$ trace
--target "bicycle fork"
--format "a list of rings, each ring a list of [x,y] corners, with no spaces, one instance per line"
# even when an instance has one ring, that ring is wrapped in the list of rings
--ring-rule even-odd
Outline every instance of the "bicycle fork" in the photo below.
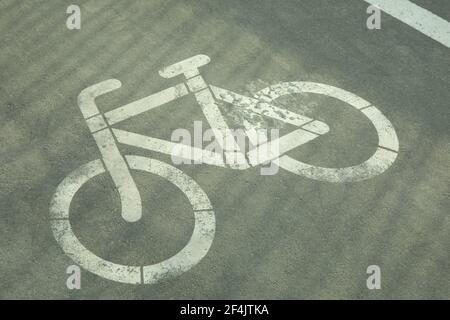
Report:
[[[106,170],[109,172],[116,187],[119,193],[122,206],[122,217],[129,222],[134,222],[139,220],[142,215],[142,203],[139,191],[131,175],[128,164],[121,154],[117,146],[114,134],[96,105],[95,102],[95,97],[105,94],[121,87],[121,83],[119,80],[111,79],[89,87],[83,90],[78,97],[78,104],[90,130],[102,155],[102,160]]]

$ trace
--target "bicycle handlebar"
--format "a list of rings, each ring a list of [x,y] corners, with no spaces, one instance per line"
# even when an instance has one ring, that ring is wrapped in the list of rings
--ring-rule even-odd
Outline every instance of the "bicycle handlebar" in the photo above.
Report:
[[[78,97],[78,105],[82,113],[84,118],[87,119],[99,113],[100,112],[95,103],[95,98],[102,95],[120,88],[122,85],[120,81],[116,79],[110,79],[91,86],[81,91]]]

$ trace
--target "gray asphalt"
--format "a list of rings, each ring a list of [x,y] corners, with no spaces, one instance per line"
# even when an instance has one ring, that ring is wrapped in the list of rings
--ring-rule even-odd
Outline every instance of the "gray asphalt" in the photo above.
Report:
[[[0,298],[5,299],[339,299],[448,299],[450,295],[450,220],[449,215],[450,147],[449,143],[450,49],[383,13],[380,30],[366,29],[366,3],[358,0],[230,1],[103,1],[29,1],[0,0],[0,219]],[[357,94],[376,105],[394,125],[400,140],[399,158],[388,171],[368,181],[340,184],[315,181],[283,171],[273,176],[261,176],[258,168],[238,172],[204,165],[178,167],[202,185],[216,210],[216,236],[208,255],[195,267],[181,276],[150,286],[119,284],[82,270],[81,290],[66,289],[66,268],[73,263],[54,240],[50,227],[49,204],[57,186],[72,170],[101,156],[77,106],[77,94],[88,86],[113,77],[119,79],[124,87],[97,100],[101,110],[105,111],[162,90],[182,80],[161,78],[156,72],[162,67],[200,53],[211,56],[211,63],[201,69],[209,83],[247,95],[281,81],[314,81],[336,86]],[[119,196],[107,174],[94,179],[76,195],[71,207],[71,223],[82,243],[98,255],[115,262],[129,265],[154,263],[173,255],[189,240],[194,220],[188,202],[176,188],[157,176],[133,172],[144,202],[144,217],[139,223],[129,224],[121,219]],[[376,132],[361,114],[329,98],[310,94],[289,101],[301,101],[302,113],[330,124],[330,133],[289,153],[294,157],[315,165],[339,167],[358,164],[368,157],[377,145]],[[117,125],[135,132],[168,139],[175,128],[193,128],[193,121],[204,119],[192,96]],[[66,29],[66,6],[79,3],[82,13],[81,31]],[[382,290],[366,289],[366,267],[373,264],[381,266]],[[450,21],[450,2],[422,0],[415,2]],[[169,157],[125,146],[124,154],[139,154],[170,162]],[[231,123],[240,117],[230,111],[227,115]]]

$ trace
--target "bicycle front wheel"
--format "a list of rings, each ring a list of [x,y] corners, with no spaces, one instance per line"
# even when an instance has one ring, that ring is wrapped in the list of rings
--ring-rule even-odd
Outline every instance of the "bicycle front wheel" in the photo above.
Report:
[[[173,256],[159,263],[141,266],[123,265],[108,261],[98,256],[85,247],[78,239],[74,233],[70,221],[70,204],[77,191],[88,181],[98,175],[106,172],[101,160],[95,160],[84,165],[75,170],[60,183],[51,202],[50,211],[51,228],[56,240],[66,254],[76,263],[86,270],[104,278],[122,283],[137,284],[152,284],[164,279],[175,277],[187,271],[197,264],[207,253],[211,246],[215,232],[215,215],[207,195],[195,181],[180,170],[166,163],[157,160],[139,156],[129,155],[125,157],[132,170],[139,170],[158,175],[172,183],[185,194],[193,208],[195,224],[192,236],[186,246]]]

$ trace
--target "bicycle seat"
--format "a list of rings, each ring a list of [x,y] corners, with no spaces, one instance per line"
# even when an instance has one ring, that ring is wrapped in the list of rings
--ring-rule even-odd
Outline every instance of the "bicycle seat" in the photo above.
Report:
[[[181,61],[166,67],[158,71],[161,77],[167,78],[171,78],[181,74],[185,74],[186,78],[190,78],[195,76],[199,74],[198,68],[209,63],[211,59],[206,55],[201,54],[194,56]]]

